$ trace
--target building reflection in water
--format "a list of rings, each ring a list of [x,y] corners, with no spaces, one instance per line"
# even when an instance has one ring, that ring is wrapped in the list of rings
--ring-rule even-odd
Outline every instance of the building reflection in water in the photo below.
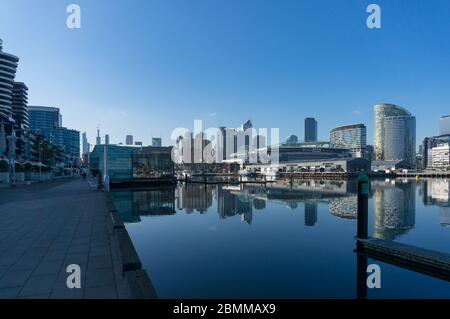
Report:
[[[313,226],[317,223],[318,213],[317,215],[318,207],[318,203],[315,201],[308,201],[304,203],[304,222],[305,226]]]
[[[281,204],[293,209],[304,206],[304,226],[315,226],[318,222],[318,203],[328,204],[330,213],[334,216],[346,219],[356,219],[357,201],[355,186],[349,182],[326,182],[300,181],[293,184],[285,183],[278,183],[263,185],[256,184],[240,185],[217,185],[191,184],[187,186],[169,187],[145,190],[125,191],[118,191],[113,193],[118,210],[126,223],[133,223],[140,222],[140,216],[174,215],[177,209],[182,210],[189,214],[195,212],[203,214],[209,211],[215,201],[217,205],[217,211],[220,220],[239,215],[243,221],[249,224],[253,222],[253,211],[266,209],[269,201],[275,204]],[[417,187],[425,205],[439,206],[439,223],[443,226],[450,227],[450,180],[445,179],[415,180],[374,180],[371,184],[371,191],[374,207],[374,237],[384,239],[393,240],[406,233],[415,226],[415,191]]]
[[[393,180],[389,182],[381,181],[376,181],[372,182],[374,208],[374,237],[389,240],[393,240],[406,233],[415,226],[415,189],[416,183],[410,180],[406,181],[397,180]]]
[[[212,205],[213,201],[213,193],[212,195],[213,187],[209,184],[206,185],[202,184],[191,184],[187,187],[181,187],[177,188],[176,193],[177,205],[177,209],[181,210],[182,208],[188,214],[192,213],[196,211],[202,214],[207,212]]]
[[[420,193],[421,193],[423,202],[425,206],[439,206],[439,222],[442,226],[446,227],[450,227],[450,179],[426,179],[421,181],[420,186],[421,184]]]

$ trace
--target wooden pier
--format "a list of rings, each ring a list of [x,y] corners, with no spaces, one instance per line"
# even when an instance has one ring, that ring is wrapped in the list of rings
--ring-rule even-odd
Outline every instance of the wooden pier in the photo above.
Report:
[[[373,238],[363,239],[356,238],[360,248],[356,251],[360,254],[362,254],[370,258],[384,262],[416,272],[420,273],[443,280],[450,281],[450,254],[435,251],[396,242]]]

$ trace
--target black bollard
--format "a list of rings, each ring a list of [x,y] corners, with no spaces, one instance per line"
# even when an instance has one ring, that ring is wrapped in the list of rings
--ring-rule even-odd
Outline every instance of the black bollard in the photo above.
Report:
[[[367,256],[357,252],[356,254],[357,262],[357,267],[356,281],[357,285],[356,289],[357,293],[357,299],[366,299],[368,295],[367,286],[367,272],[368,260]]]
[[[358,191],[357,198],[357,206],[358,204],[357,213],[357,238],[362,239],[368,239],[368,208],[369,186],[369,179],[366,173],[363,170],[359,175],[357,181],[357,187]]]

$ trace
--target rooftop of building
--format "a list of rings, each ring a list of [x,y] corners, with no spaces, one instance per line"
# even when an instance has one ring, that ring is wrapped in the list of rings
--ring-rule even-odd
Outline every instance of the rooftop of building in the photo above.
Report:
[[[359,128],[366,128],[366,126],[364,124],[360,123],[358,124],[353,124],[341,126],[334,128],[330,131],[332,132],[344,130]]]
[[[42,106],[28,106],[29,111],[40,111],[55,112],[59,112],[60,110],[60,109],[56,107]]]

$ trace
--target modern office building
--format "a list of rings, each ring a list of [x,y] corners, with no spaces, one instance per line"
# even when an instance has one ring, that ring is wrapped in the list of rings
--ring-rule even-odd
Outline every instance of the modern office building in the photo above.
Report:
[[[287,145],[293,145],[298,144],[298,137],[295,135],[292,134],[288,136],[286,142]]]
[[[448,116],[443,116],[440,118],[440,122],[439,135],[446,135],[450,134],[450,115],[446,115]]]
[[[316,142],[318,139],[318,126],[317,121],[313,118],[305,118],[305,136],[304,141],[307,142]]]
[[[342,148],[349,149],[353,157],[367,157],[367,135],[366,126],[363,124],[356,124],[352,125],[348,125],[335,128],[331,130],[330,135],[330,143],[332,147]]]
[[[450,144],[450,134],[445,135],[435,136],[430,137],[426,137],[422,142],[421,148],[422,166],[423,169],[427,169],[430,166],[428,162],[429,156],[429,152],[431,149],[436,147],[440,145]]]
[[[133,144],[136,146],[143,146],[143,142],[139,141],[137,141]]]
[[[72,160],[74,158],[80,158],[80,132],[76,130],[69,129],[64,127],[59,127],[54,129],[54,144],[63,147],[65,156],[66,156],[66,161]]]
[[[152,146],[155,147],[162,147],[162,139],[160,138],[152,138]]]
[[[403,160],[408,164],[409,168],[415,168],[416,152],[416,121],[414,116],[390,116],[385,118],[384,131],[385,129],[384,146],[384,160]]]
[[[129,146],[132,146],[133,144],[133,136],[131,135],[127,135],[126,137],[125,144]]]
[[[399,106],[392,104],[378,104],[374,106],[375,120],[374,148],[376,160],[386,160],[385,153],[386,144],[390,142],[390,141],[386,139],[385,132],[385,127],[386,117],[405,116],[411,116],[411,113],[405,109]]]
[[[449,168],[450,166],[450,144],[446,143],[448,144],[441,144],[428,150],[427,168]]]
[[[35,132],[41,135],[50,142],[53,138],[52,134],[55,129],[62,126],[62,117],[59,108],[54,107],[36,106],[30,106],[28,107],[30,119],[30,128]]]
[[[411,167],[415,166],[416,148],[415,142],[416,134],[416,124],[415,117],[407,110],[399,106],[391,104],[379,104],[374,106],[375,118],[375,139],[374,143],[375,153],[375,159],[379,161],[394,161],[403,160]]]
[[[20,82],[14,82],[13,86],[12,95],[12,113],[15,123],[16,129],[20,130],[24,130],[29,127],[29,123],[28,100],[28,87],[24,83]]]
[[[12,95],[15,77],[18,65],[19,58],[13,55],[3,52],[3,43],[0,38],[0,113],[3,113],[6,118],[12,118]]]
[[[173,181],[174,177],[174,164],[171,157],[172,147],[143,147],[145,148],[130,146],[106,145],[96,145],[90,156],[89,168],[95,174],[104,175],[104,151],[107,147],[107,165],[111,183],[146,181],[161,180]]]

